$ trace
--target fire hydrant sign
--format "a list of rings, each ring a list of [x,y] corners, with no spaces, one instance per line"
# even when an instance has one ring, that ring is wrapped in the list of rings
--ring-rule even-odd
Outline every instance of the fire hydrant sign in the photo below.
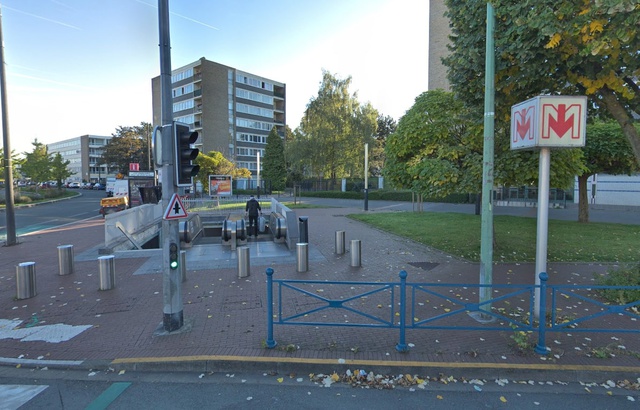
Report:
[[[587,98],[583,96],[538,96],[515,105],[511,109],[511,149],[530,149],[544,147],[558,148],[567,147],[581,147],[585,146]]]

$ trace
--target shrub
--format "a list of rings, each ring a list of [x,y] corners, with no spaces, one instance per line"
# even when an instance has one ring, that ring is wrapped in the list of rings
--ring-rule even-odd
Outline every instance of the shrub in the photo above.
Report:
[[[640,264],[626,269],[621,269],[609,271],[605,275],[601,275],[595,279],[598,285],[613,286],[640,286]],[[600,295],[609,302],[623,304],[634,302],[640,300],[640,289],[600,289]]]

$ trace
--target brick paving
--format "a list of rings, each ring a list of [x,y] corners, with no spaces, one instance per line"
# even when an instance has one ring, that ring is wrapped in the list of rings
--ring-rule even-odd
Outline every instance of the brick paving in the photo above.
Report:
[[[135,274],[143,265],[153,263],[153,256],[115,258],[116,277],[114,290],[99,291],[97,252],[104,242],[103,219],[96,218],[63,227],[20,237],[20,245],[0,248],[0,318],[20,325],[0,327],[0,363],[15,365],[17,358],[25,363],[76,363],[88,367],[103,365],[115,368],[186,369],[214,369],[238,366],[330,366],[326,371],[333,371],[338,365],[363,364],[380,368],[482,368],[495,374],[519,368],[532,370],[567,371],[605,370],[636,373],[640,371],[640,337],[636,334],[596,333],[548,334],[546,343],[552,353],[546,356],[518,349],[511,337],[514,333],[508,327],[503,331],[407,330],[408,353],[397,352],[398,330],[346,327],[274,326],[274,337],[279,345],[267,350],[263,345],[267,337],[265,265],[251,261],[251,276],[240,279],[235,268],[217,267],[213,261],[207,269],[189,270],[182,288],[185,324],[181,330],[164,336],[161,325],[163,315],[162,274]],[[309,261],[308,272],[298,273],[294,262],[273,264],[275,279],[296,279],[368,282],[398,281],[399,270],[407,270],[409,282],[478,283],[479,266],[403,238],[387,234],[345,216],[363,210],[351,207],[301,209],[296,212],[309,217],[309,247],[322,256]],[[610,266],[599,264],[549,263],[551,283],[592,283],[594,273],[604,273]],[[16,336],[19,329],[30,329],[55,324],[91,327],[71,339],[54,343],[46,341],[25,341]],[[16,265],[28,261],[36,262],[37,296],[16,301]],[[494,283],[529,283],[533,281],[534,264],[497,264],[494,268]],[[362,241],[362,267],[350,267],[350,254],[336,255],[334,250],[336,230],[345,230],[347,249],[352,238]],[[57,246],[73,244],[76,260],[74,274],[58,276]],[[299,295],[284,295],[283,301],[286,308],[303,310],[309,301]],[[447,310],[446,301],[432,296],[423,302],[423,312]],[[348,295],[352,289],[316,286],[315,291]],[[615,356],[604,359],[595,357],[594,351],[604,348]],[[455,289],[466,297],[477,297],[471,289]],[[388,206],[372,204],[372,212],[389,210]],[[452,320],[465,326],[473,320],[458,317]],[[588,310],[579,303],[567,309]],[[637,322],[625,322],[629,326],[638,326]]]

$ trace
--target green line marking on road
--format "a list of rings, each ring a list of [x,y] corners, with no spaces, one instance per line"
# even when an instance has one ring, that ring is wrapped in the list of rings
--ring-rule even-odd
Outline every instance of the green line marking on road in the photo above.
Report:
[[[87,406],[85,410],[103,410],[107,408],[112,402],[116,400],[118,396],[122,394],[132,383],[128,382],[118,382],[114,383],[101,394],[92,402]]]

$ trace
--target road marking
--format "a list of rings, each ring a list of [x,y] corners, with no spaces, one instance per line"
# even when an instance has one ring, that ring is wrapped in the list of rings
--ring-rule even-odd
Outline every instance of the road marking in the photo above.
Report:
[[[26,403],[48,387],[47,385],[0,385],[0,410],[13,410],[17,409]]]
[[[101,410],[105,409],[123,393],[131,384],[130,382],[116,382],[109,387],[85,408],[85,410]]]
[[[19,319],[10,320],[4,319],[0,319],[0,340],[5,339],[18,339],[24,342],[33,341],[44,341],[50,343],[57,343],[67,341],[88,329],[93,325],[86,325],[76,326],[61,324],[57,324],[17,328],[23,321]]]

